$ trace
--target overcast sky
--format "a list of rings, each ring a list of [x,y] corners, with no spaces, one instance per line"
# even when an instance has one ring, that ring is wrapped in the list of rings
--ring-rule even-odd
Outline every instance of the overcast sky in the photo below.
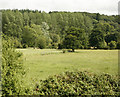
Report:
[[[37,9],[43,11],[49,12],[50,11],[72,11],[70,12],[78,11],[82,12],[99,13],[109,15],[117,15],[118,13],[118,3],[120,0],[0,0],[0,9],[30,9],[34,10]]]

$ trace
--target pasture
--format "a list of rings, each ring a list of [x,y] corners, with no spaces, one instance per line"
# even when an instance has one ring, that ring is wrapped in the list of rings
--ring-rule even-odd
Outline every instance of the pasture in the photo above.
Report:
[[[116,75],[118,72],[118,50],[76,50],[76,52],[72,53],[71,52],[63,53],[62,54],[62,50],[48,49],[37,49],[29,48],[27,49],[17,49],[17,51],[19,51],[23,53],[24,64],[26,71],[27,69],[27,74],[25,78],[25,81],[27,81],[27,83],[32,84],[37,81],[40,80],[46,79],[49,76],[61,73],[67,71],[78,71],[76,70],[86,71],[84,70],[91,72],[99,74],[100,73],[108,73],[114,75]]]

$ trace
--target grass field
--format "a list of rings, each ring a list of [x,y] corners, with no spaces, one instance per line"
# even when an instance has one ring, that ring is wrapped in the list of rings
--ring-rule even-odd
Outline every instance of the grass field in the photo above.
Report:
[[[18,51],[23,52],[24,61],[24,65],[27,70],[28,68],[28,72],[26,78],[25,76],[25,80],[29,81],[31,84],[31,81],[36,80],[44,79],[48,77],[49,75],[53,75],[64,72],[64,71],[85,70],[90,72],[99,73],[97,74],[105,72],[106,73],[112,74],[114,75],[118,73],[118,50],[77,50],[76,52],[72,53],[62,53],[62,51],[61,50],[49,49],[39,50],[41,49],[34,49],[30,48],[28,49],[17,49]]]

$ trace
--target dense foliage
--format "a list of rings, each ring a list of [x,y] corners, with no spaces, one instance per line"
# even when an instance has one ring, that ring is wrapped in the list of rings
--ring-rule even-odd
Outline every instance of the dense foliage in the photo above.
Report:
[[[13,47],[13,43],[10,41],[12,40],[7,37],[5,35],[2,41],[3,48],[2,49],[2,94],[3,96],[8,95],[22,95],[27,93],[26,89],[24,88],[23,83],[21,79],[22,79],[24,74],[25,74],[25,69],[23,68],[22,61],[22,57],[21,59],[22,53],[15,51],[15,49]]]
[[[43,11],[43,12],[36,10],[35,11],[31,10],[2,10],[3,16],[2,20],[3,26],[2,25],[3,33],[6,35],[13,38],[14,44],[17,44],[14,46],[20,48],[25,47],[30,47],[49,48],[88,48],[92,47],[101,48],[105,48],[105,49],[109,48],[113,49],[114,48],[119,48],[120,36],[119,32],[120,30],[120,26],[118,16],[114,16],[101,15],[98,13],[75,12],[58,12],[56,11],[47,13]],[[68,39],[71,39],[70,43],[69,45],[68,42],[66,47],[65,45]],[[67,34],[73,32],[69,29],[73,29],[74,27],[74,30],[73,34],[69,35]],[[73,35],[76,31],[79,35],[79,40],[77,35]],[[111,41],[115,41],[114,44],[116,45],[112,46],[113,42],[111,44]],[[86,39],[85,40],[85,41],[82,40]],[[74,40],[74,45],[73,43]]]
[[[66,72],[62,74],[49,77],[48,79],[42,81],[41,84],[36,84],[36,89],[34,90],[34,94],[45,95],[66,95],[75,96],[80,95],[78,96],[85,95],[108,95],[106,96],[111,95],[119,95],[120,91],[118,90],[120,90],[118,84],[118,78],[114,76],[107,74],[96,75],[96,74],[89,73],[85,71],[86,72],[82,72],[78,71],[80,72]]]
[[[87,36],[84,30],[85,29],[74,28],[76,27],[71,27],[71,29],[70,27],[66,33],[65,39],[64,39],[63,43],[63,47],[67,48],[68,49],[72,49],[73,53],[74,51],[74,49],[85,48],[87,48],[88,44]]]

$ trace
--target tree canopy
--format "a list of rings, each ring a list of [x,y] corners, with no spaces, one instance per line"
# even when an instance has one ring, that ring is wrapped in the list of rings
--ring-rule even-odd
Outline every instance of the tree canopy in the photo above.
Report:
[[[29,47],[38,47],[38,43],[39,45],[40,43],[45,45],[44,48],[58,48],[60,45],[71,44],[63,47],[68,48],[89,48],[93,46],[99,48],[107,48],[110,46],[108,45],[111,41],[115,41],[117,46],[119,42],[119,38],[120,34],[119,35],[120,30],[120,26],[118,16],[112,15],[114,16],[101,15],[98,13],[77,12],[61,12],[55,11],[47,13],[43,11],[43,12],[36,10],[1,10],[3,14],[2,17],[2,21],[3,27],[2,25],[3,33],[6,35],[14,38],[15,43],[18,43],[16,47],[25,47],[25,45]],[[43,37],[44,39],[44,43],[42,43]],[[71,29],[75,30],[73,31],[69,30]],[[74,41],[74,43],[71,42]],[[117,48],[117,47],[118,46],[114,47]],[[66,40],[71,40],[69,41]]]

